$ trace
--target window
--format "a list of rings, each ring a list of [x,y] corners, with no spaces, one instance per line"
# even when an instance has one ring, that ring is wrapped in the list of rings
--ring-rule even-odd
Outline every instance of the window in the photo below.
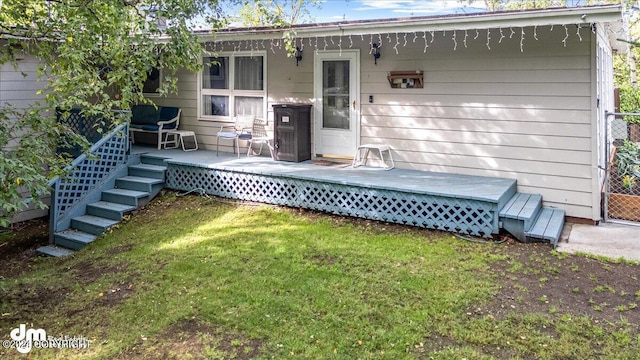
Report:
[[[160,86],[161,80],[161,70],[155,67],[147,74],[147,78],[143,86],[143,93],[148,96],[149,95],[158,95],[158,90]]]
[[[264,118],[265,114],[266,100],[265,73],[265,57],[263,53],[255,54],[236,53],[232,55],[222,54],[218,57],[203,57],[203,69],[199,77],[200,89],[199,101],[200,117],[204,119],[217,119],[221,117],[231,118],[237,115],[255,115],[259,118]]]

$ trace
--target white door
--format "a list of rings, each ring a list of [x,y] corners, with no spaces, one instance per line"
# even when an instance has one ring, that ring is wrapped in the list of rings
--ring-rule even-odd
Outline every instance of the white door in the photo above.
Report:
[[[359,51],[321,51],[315,56],[314,65],[314,151],[317,156],[340,156],[353,157],[356,151],[359,129]]]

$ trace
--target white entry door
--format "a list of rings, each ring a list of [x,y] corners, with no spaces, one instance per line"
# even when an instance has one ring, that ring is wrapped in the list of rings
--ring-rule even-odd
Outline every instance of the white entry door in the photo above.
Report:
[[[350,157],[354,156],[357,145],[359,129],[359,51],[321,51],[315,56],[314,67],[314,96],[315,100],[314,111],[314,148],[316,156],[345,156]]]

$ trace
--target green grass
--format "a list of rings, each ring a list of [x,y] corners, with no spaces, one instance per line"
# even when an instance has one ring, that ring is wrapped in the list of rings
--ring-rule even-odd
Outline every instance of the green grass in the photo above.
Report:
[[[500,285],[489,269],[491,262],[505,258],[503,251],[493,246],[463,242],[445,233],[420,231],[387,231],[384,224],[356,225],[325,216],[301,217],[293,211],[263,206],[223,204],[196,197],[177,198],[170,194],[70,259],[41,259],[35,270],[15,279],[0,280],[5,295],[0,302],[0,339],[8,338],[9,331],[21,322],[45,329],[49,335],[81,335],[93,340],[88,350],[67,350],[33,349],[34,358],[68,358],[73,356],[105,359],[118,358],[249,358],[374,359],[434,358],[438,359],[523,357],[556,358],[593,354],[631,356],[638,352],[638,337],[622,324],[610,331],[607,324],[596,325],[586,317],[563,317],[559,314],[514,313],[499,319],[490,315],[470,315],[469,310],[490,302]],[[0,350],[0,356],[17,356],[17,352]]]

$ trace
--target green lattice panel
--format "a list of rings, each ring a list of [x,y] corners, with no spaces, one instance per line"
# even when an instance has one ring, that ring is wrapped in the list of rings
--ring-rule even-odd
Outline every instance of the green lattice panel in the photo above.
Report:
[[[489,202],[432,195],[416,194],[407,192],[339,184],[289,177],[254,174],[173,164],[169,164],[166,183],[169,188],[186,191],[199,189],[208,194],[229,198],[311,209],[338,215],[356,217],[467,234],[475,236],[489,237],[498,230],[495,205]]]
[[[59,219],[64,216],[65,212],[73,206],[80,199],[90,192],[119,165],[124,164],[127,160],[128,138],[128,132],[125,127],[125,130],[117,132],[106,141],[99,146],[92,148],[91,156],[85,158],[74,166],[68,175],[60,177],[55,189],[55,202],[52,206],[55,212],[55,218]]]

